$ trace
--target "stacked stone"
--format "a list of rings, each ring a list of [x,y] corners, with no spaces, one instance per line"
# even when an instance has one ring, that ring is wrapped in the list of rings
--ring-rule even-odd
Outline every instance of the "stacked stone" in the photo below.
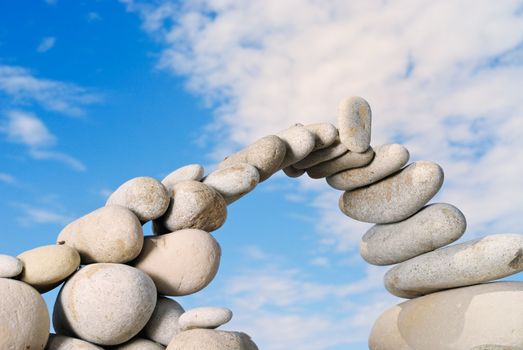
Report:
[[[395,296],[414,299],[389,309],[377,321],[370,336],[369,347],[374,350],[440,349],[508,349],[523,345],[523,314],[516,308],[523,303],[523,284],[514,282],[482,284],[523,270],[523,236],[497,235],[447,247],[462,236],[466,227],[465,217],[456,207],[445,203],[428,204],[444,183],[441,166],[429,161],[420,161],[407,165],[410,153],[401,145],[392,143],[371,148],[371,108],[363,98],[353,97],[341,101],[338,111],[338,128],[328,123],[305,125],[297,124],[275,135],[266,136],[220,162],[217,169],[205,176],[203,166],[193,164],[177,169],[161,181],[148,177],[133,178],[122,185],[108,198],[106,205],[70,223],[59,233],[56,244],[33,249],[14,257],[0,255],[0,349],[39,349],[60,350],[80,348],[88,349],[255,350],[257,346],[246,333],[215,330],[232,319],[232,311],[219,307],[202,307],[186,311],[172,298],[200,292],[214,279],[220,265],[221,247],[211,233],[223,225],[227,216],[227,207],[281,169],[291,178],[306,174],[313,179],[324,178],[331,187],[344,191],[339,202],[341,211],[353,219],[376,224],[362,237],[360,252],[365,261],[377,265],[396,265],[385,275],[385,286]],[[62,284],[53,313],[54,334],[49,335],[50,321],[46,306],[40,295]],[[144,237],[142,225],[151,220],[154,235]]]

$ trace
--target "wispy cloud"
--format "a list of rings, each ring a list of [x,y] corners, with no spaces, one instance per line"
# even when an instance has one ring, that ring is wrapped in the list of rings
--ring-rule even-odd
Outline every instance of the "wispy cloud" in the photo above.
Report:
[[[38,53],[44,53],[48,51],[53,48],[56,42],[56,38],[54,37],[44,37],[39,44],[36,49]]]
[[[86,18],[87,22],[92,23],[90,22],[94,22],[101,21],[102,19],[101,15],[97,12],[92,11],[87,13]]]
[[[21,209],[23,214],[18,218],[19,223],[24,226],[30,226],[36,224],[54,224],[65,225],[75,219],[69,215],[65,214],[60,211],[55,211],[51,209],[47,208],[36,207],[24,204],[17,205]]]
[[[17,179],[13,176],[7,173],[0,172],[0,182],[7,184],[11,184],[9,185],[15,184],[17,183]]]

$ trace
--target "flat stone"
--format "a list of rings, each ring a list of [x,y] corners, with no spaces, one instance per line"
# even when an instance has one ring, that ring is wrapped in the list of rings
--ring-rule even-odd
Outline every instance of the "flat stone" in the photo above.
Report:
[[[4,278],[0,278],[0,349],[34,349],[41,350],[45,348],[49,335],[50,322],[47,307],[41,295],[32,287],[22,282],[16,280]]]
[[[138,177],[130,180],[121,185],[107,200],[106,205],[119,205],[128,208],[137,216],[140,221],[145,222],[155,219],[163,215],[167,209],[170,198],[168,192],[162,183],[155,179],[150,177]]]
[[[19,277],[20,280],[32,286],[42,294],[54,288],[60,284],[68,277],[77,270],[80,264],[80,255],[75,249],[65,245],[48,245],[29,250],[22,253],[17,257],[24,263],[24,268],[22,273]]]
[[[138,256],[142,248],[143,242],[143,233],[141,224],[135,214],[125,207],[119,206],[107,206],[96,210],[74,221],[65,227],[60,233],[57,239],[57,243],[67,245],[75,249],[80,253],[81,259],[83,264],[98,262],[119,263],[129,262]]]
[[[168,191],[172,190],[172,187],[179,182],[191,180],[196,181],[200,181],[204,176],[204,169],[202,165],[196,164],[190,164],[177,169],[171,173],[162,180],[162,184],[165,186]]]
[[[338,106],[337,119],[340,140],[350,151],[362,153],[366,151],[370,145],[371,135],[371,109],[367,101],[360,97],[350,97],[341,101]]]
[[[413,258],[397,265],[387,272],[384,279],[386,288],[393,294],[400,297],[411,298],[445,289],[471,285],[498,279],[523,271],[523,235],[511,234],[497,234],[439,249]]]
[[[431,294],[402,303],[391,308],[384,312],[374,324],[369,339],[369,350],[452,350],[469,349],[486,344],[497,344],[501,346],[523,347],[523,339],[523,282],[499,282],[454,289]]]
[[[231,320],[233,315],[231,310],[221,307],[199,307],[187,311],[179,317],[179,324],[182,330],[186,330],[198,328],[213,329],[217,328]]]
[[[229,204],[246,194],[255,188],[259,181],[259,174],[257,169],[252,165],[245,163],[239,163],[229,167],[217,170],[209,174],[203,181],[203,183],[217,191],[224,199],[227,204]]]
[[[376,265],[389,265],[399,263],[449,244],[460,238],[466,230],[466,219],[459,209],[449,204],[438,203],[427,206],[411,217],[397,223],[375,225],[367,231],[360,241],[360,254],[368,263]]]
[[[112,347],[108,349],[115,350],[163,350],[166,348],[165,347],[159,344],[149,340],[139,338],[135,338],[123,344],[113,347]]]
[[[164,297],[159,297],[154,311],[143,331],[144,336],[147,338],[165,346],[167,346],[174,336],[182,331],[179,324],[179,318],[185,311],[181,305],[174,300]]]
[[[373,149],[369,147],[366,152],[362,153],[350,152],[350,151],[336,158],[319,164],[307,169],[307,173],[311,178],[315,179],[327,177],[344,170],[361,167],[366,165],[370,163],[374,157],[374,153]]]
[[[417,161],[398,172],[374,184],[343,193],[339,201],[339,207],[344,214],[356,220],[366,222],[384,224],[402,221],[419,211],[438,191],[442,186],[444,177],[442,168],[435,163],[428,161]]]
[[[137,268],[147,273],[154,281],[160,294],[172,296],[180,296],[194,293],[206,287],[216,275],[219,267],[221,252],[218,242],[207,232],[195,229],[186,229],[155,237],[146,237],[143,250],[134,264]]]
[[[354,169],[350,169],[330,176],[326,179],[328,184],[335,189],[347,191],[366,186],[379,181],[401,169],[409,161],[409,152],[404,146],[397,144],[386,144],[374,148],[375,155],[371,162],[366,166]]]
[[[138,269],[122,264],[92,264],[84,267],[71,277],[61,289],[54,307],[53,324],[57,333],[78,337],[89,342],[104,346],[121,344],[131,339],[141,331],[151,316],[156,305],[157,291],[151,278]]]
[[[174,231],[189,228],[200,229],[210,232],[215,230],[222,226],[226,219],[227,215],[227,206],[225,201],[219,193],[207,185],[197,181],[193,181],[189,180],[178,183],[174,185],[171,191],[171,202],[164,216],[157,220],[160,226],[171,232]]]
[[[182,332],[175,336],[167,348],[167,350],[259,350],[256,345],[247,334],[239,332],[231,332],[203,329],[194,329]]]
[[[60,335],[50,334],[48,342],[45,349],[48,350],[102,350],[104,349],[88,342],[78,339],[66,336]]]
[[[260,182],[266,180],[273,174],[278,171],[285,157],[286,151],[286,146],[285,142],[275,135],[270,135],[260,139],[246,148],[225,158],[218,166],[219,169],[225,168],[238,163],[247,163],[253,165],[258,169],[260,177]]]
[[[293,165],[293,167],[300,170],[304,170],[310,168],[323,162],[331,160],[340,156],[347,153],[348,149],[337,139],[333,144],[323,149],[318,150],[311,153],[305,158]]]
[[[286,151],[284,159],[279,168],[285,168],[303,159],[313,151],[316,143],[316,137],[308,129],[299,124],[297,124],[275,135],[284,141],[286,147]]]
[[[21,273],[23,268],[23,264],[18,258],[14,257],[8,255],[0,254],[0,278],[13,278],[17,276]]]
[[[331,145],[337,140],[338,136],[338,131],[336,127],[330,123],[317,123],[313,124],[305,125],[305,128],[313,134],[315,138],[315,145],[312,151],[316,151],[322,149],[323,149]]]
[[[296,178],[299,177],[305,173],[305,170],[301,169],[297,169],[292,166],[292,165],[282,169],[284,173],[288,176],[292,178]]]

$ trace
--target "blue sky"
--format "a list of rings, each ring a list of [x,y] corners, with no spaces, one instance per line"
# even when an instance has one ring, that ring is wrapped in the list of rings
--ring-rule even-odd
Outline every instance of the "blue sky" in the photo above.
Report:
[[[0,252],[14,255],[39,245],[52,244],[64,223],[102,206],[107,195],[128,178],[145,175],[161,178],[177,167],[191,163],[202,163],[209,172],[220,157],[265,135],[277,132],[294,123],[333,122],[337,101],[348,95],[363,95],[373,107],[373,143],[404,142],[414,159],[431,159],[443,165],[447,175],[443,192],[436,199],[457,205],[467,216],[469,227],[464,240],[491,233],[522,232],[523,110],[523,1],[455,1],[348,1],[319,3],[313,0],[265,1],[206,0],[187,2],[84,1],[35,1],[1,3],[0,7],[0,220],[4,222],[0,242]],[[230,206],[226,225],[214,233],[223,248],[222,266],[215,281],[203,292],[179,300],[184,306],[221,305],[232,308],[236,315],[228,328],[249,332],[262,349],[299,348],[305,350],[366,349],[366,337],[374,319],[397,300],[386,293],[381,282],[386,269],[367,266],[357,254],[358,240],[369,226],[346,219],[337,209],[338,192],[328,188],[324,181],[307,179],[291,180],[280,174],[259,186],[256,191]],[[51,292],[45,298],[51,305],[56,293]]]

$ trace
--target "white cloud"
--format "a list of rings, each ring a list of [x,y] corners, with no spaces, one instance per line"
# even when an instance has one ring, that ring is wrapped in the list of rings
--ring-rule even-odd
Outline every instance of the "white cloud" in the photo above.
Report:
[[[44,37],[41,41],[37,47],[37,52],[42,53],[44,53],[48,51],[53,48],[56,42],[56,38],[54,37]]]
[[[36,224],[54,224],[65,225],[72,221],[74,218],[68,215],[58,212],[47,209],[25,205],[19,205],[25,214],[17,219],[21,224],[26,226]]]
[[[86,16],[87,22],[91,23],[92,22],[96,22],[102,20],[102,18],[100,14],[96,12],[92,11],[90,12],[88,12]]]
[[[7,173],[0,172],[0,182],[2,182],[6,184],[10,184],[11,185],[17,183],[17,179],[13,176]]]

